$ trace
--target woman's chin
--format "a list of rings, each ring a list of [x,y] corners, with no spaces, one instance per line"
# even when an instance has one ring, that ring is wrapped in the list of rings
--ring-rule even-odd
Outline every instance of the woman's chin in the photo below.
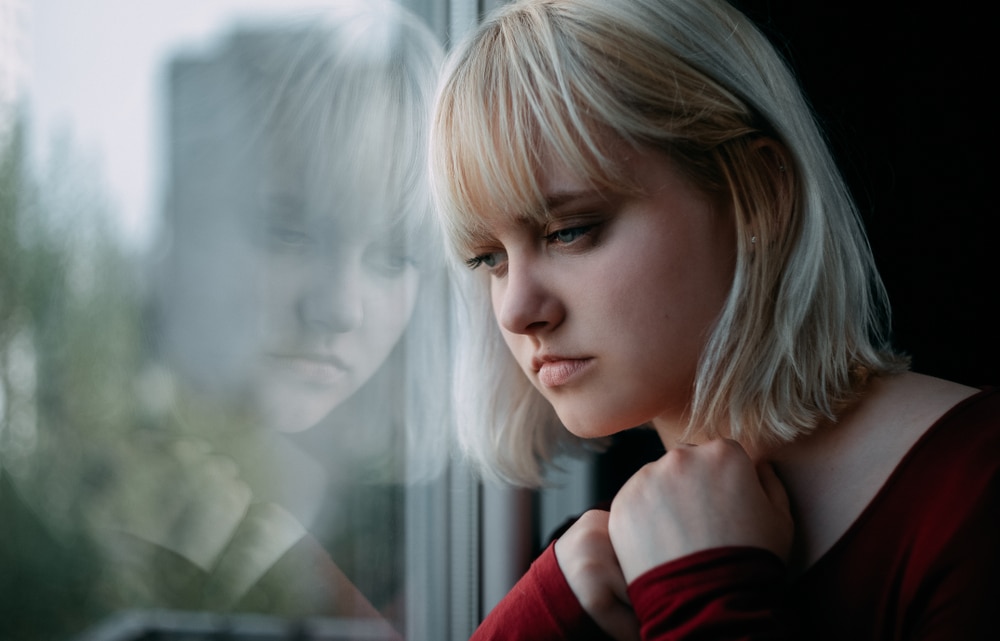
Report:
[[[560,419],[567,430],[576,437],[583,439],[596,439],[605,438],[626,430],[631,429],[632,426],[606,422],[596,422],[592,420],[585,420],[575,419],[571,420],[560,417]]]
[[[316,385],[306,384],[279,376],[274,376],[256,381],[255,390],[256,408],[264,426],[274,431],[284,433],[297,433],[313,428],[356,391],[355,381],[341,381],[336,385]]]
[[[311,429],[319,423],[336,407],[337,403],[312,399],[290,398],[282,398],[279,403],[274,401],[262,404],[260,411],[264,426],[276,432],[289,434],[298,433]]]

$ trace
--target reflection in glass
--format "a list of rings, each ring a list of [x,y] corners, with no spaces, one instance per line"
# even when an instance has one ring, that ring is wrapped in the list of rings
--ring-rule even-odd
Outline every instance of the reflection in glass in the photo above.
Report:
[[[74,580],[59,598],[77,601],[80,625],[121,608],[155,608],[384,619],[394,630],[405,630],[404,487],[439,474],[447,451],[446,292],[438,238],[431,224],[424,164],[425,125],[441,52],[435,39],[419,20],[387,2],[359,1],[280,22],[240,23],[209,49],[175,55],[164,76],[166,170],[162,233],[148,269],[139,272],[123,254],[87,286],[111,295],[107,321],[90,339],[92,348],[118,351],[73,364],[85,384],[96,389],[91,418],[75,414],[76,389],[53,387],[63,410],[33,419],[36,443],[25,456],[11,456],[19,424],[8,417],[22,396],[41,406],[41,392],[4,385],[2,506],[6,515],[20,511],[53,537],[52,546],[74,556]],[[32,363],[47,355],[35,335],[40,323],[5,320],[3,330],[19,327],[20,337],[5,338],[0,355]],[[50,456],[71,452],[54,474]]]

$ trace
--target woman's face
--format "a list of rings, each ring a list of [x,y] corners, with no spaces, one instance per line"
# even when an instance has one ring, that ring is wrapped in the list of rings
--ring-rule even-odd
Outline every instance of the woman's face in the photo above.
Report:
[[[365,193],[362,186],[345,184],[335,176],[321,176],[311,171],[309,159],[297,145],[290,143],[267,148],[231,175],[214,175],[196,201],[200,215],[215,220],[213,233],[207,233],[186,251],[200,267],[184,285],[190,308],[176,314],[187,330],[181,345],[189,368],[209,389],[241,402],[273,429],[290,432],[310,428],[368,381],[383,363],[401,337],[415,305],[420,273],[408,251],[402,229],[389,225],[384,194]]]
[[[637,151],[621,145],[617,158],[641,188],[639,195],[624,195],[596,188],[553,161],[542,164],[540,179],[550,212],[545,227],[526,221],[492,225],[491,236],[475,253],[489,272],[493,310],[506,343],[525,374],[550,403],[569,430],[580,437],[600,437],[652,421],[665,438],[678,429],[690,399],[698,358],[732,284],[736,254],[733,215],[729,206],[693,187],[668,156],[655,151]]]
[[[258,303],[258,339],[256,355],[250,374],[265,421],[286,432],[308,428],[360,388],[384,362],[405,329],[413,309],[418,283],[418,271],[406,254],[402,239],[393,239],[387,231],[372,228],[348,230],[335,221],[300,220],[277,215],[266,223],[260,248],[263,264]]]

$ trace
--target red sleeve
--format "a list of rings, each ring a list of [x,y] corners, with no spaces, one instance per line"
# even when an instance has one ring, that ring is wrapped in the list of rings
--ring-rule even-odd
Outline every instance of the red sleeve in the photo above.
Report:
[[[554,544],[550,544],[513,588],[489,614],[471,637],[470,641],[555,641],[559,640],[588,641],[604,641],[610,639],[585,612],[573,593],[559,567],[554,552]]]
[[[701,551],[659,566],[639,576],[629,586],[628,593],[640,623],[643,641],[669,640],[674,641],[784,640],[792,638],[787,621],[785,599],[785,567],[778,557],[765,549],[746,547],[726,547]]]

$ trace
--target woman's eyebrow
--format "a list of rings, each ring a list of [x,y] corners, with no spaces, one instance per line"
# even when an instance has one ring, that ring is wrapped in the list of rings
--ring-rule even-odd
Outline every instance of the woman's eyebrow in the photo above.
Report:
[[[505,229],[518,228],[533,228],[539,225],[538,217],[525,214],[518,214],[494,219],[492,224],[479,224],[467,230],[466,235],[467,245],[471,247],[480,246],[486,247],[500,244],[497,232],[498,228],[501,232]]]
[[[301,197],[281,191],[265,191],[260,193],[258,197],[265,215],[271,218],[277,218],[289,222],[304,222],[306,217],[305,204]]]
[[[496,231],[497,227],[524,228],[532,228],[543,226],[559,209],[569,207],[580,202],[607,202],[610,198],[601,188],[587,186],[579,188],[558,188],[543,194],[544,202],[539,208],[527,213],[508,214],[492,219],[492,224],[479,223],[466,231],[467,246],[490,246],[498,243]]]
[[[600,189],[594,188],[585,188],[583,189],[560,190],[545,194],[545,206],[548,211],[556,210],[578,201],[590,201],[595,200],[606,201],[607,197]]]
[[[494,234],[490,231],[481,227],[478,227],[468,230],[466,245],[470,247],[487,246],[494,244],[498,242]]]

